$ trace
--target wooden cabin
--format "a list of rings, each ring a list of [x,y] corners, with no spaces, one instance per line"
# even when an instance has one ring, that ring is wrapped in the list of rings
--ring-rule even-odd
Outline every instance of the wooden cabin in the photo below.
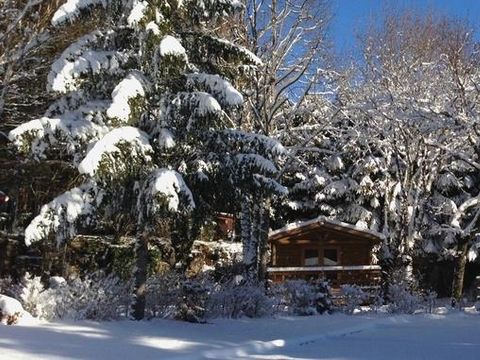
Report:
[[[276,282],[280,282],[290,279],[304,279],[308,280],[320,278],[327,279],[334,289],[344,284],[354,284],[365,287],[378,286],[380,279],[380,267],[376,264],[373,254],[374,246],[379,244],[384,235],[373,231],[362,229],[356,226],[326,218],[322,216],[312,220],[290,224],[269,234],[269,239],[272,255],[269,270],[269,278]]]

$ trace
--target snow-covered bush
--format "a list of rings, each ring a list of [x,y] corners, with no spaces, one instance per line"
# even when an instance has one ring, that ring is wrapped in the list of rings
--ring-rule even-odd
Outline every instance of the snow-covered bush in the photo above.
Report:
[[[183,275],[173,272],[150,278],[147,282],[148,291],[146,308],[150,316],[183,320],[193,322],[203,322],[207,318],[221,317],[234,318],[239,318],[243,316],[252,317],[260,317],[272,314],[273,308],[273,300],[265,295],[265,290],[260,287],[245,284],[240,277],[236,276],[230,281],[214,280],[210,274],[204,273],[192,278],[187,278]]]
[[[147,280],[146,311],[149,317],[174,318],[175,308],[177,304],[178,292],[178,288],[181,280],[180,275],[174,272],[169,272],[152,277]]]
[[[296,315],[307,315],[322,314],[327,311],[330,312],[332,303],[328,285],[325,281],[319,281],[311,283],[304,280],[290,280],[281,284],[272,286],[271,290],[272,294],[278,301],[278,311]]]
[[[264,287],[247,284],[237,277],[231,281],[217,284],[210,297],[209,306],[209,316],[216,317],[238,318],[245,316],[254,318],[268,316],[273,314],[274,300],[266,295]]]
[[[379,287],[375,290],[372,295],[372,299],[370,307],[374,313],[378,313],[385,303],[385,299],[384,298],[382,289]]]
[[[210,293],[213,286],[212,281],[207,275],[201,275],[194,278],[187,278],[182,274],[173,271],[164,274],[155,276],[148,279],[147,284],[146,310],[150,317],[155,317],[168,318],[193,322],[204,322],[207,304]]]
[[[413,314],[420,306],[422,301],[420,296],[414,291],[413,291],[409,285],[403,282],[399,282],[401,283],[391,284],[388,289],[389,312],[394,313],[400,313]]]
[[[175,314],[175,319],[180,320],[197,323],[201,323],[205,322],[206,310],[207,312],[206,306],[210,290],[209,282],[199,281],[195,279],[189,279],[181,283],[179,295],[179,305]]]
[[[115,275],[107,275],[100,272],[89,275],[83,279],[78,278],[67,281],[58,277],[51,279],[49,288],[45,288],[39,277],[27,275],[23,278],[19,298],[25,309],[34,316],[45,319],[76,319],[108,320],[117,318],[126,312],[130,297],[130,285],[122,282]]]
[[[17,323],[20,317],[22,317],[25,313],[24,309],[19,301],[13,298],[0,294],[0,323],[7,325],[13,325]]]
[[[359,286],[346,284],[341,286],[341,293],[343,301],[342,307],[343,311],[349,314],[353,314],[356,309],[366,300],[367,300],[368,296]]]
[[[434,309],[436,304],[437,294],[435,291],[431,290],[427,290],[424,296],[424,300],[425,306],[427,313],[432,313]]]
[[[42,282],[40,277],[36,276],[32,276],[27,272],[22,279],[19,289],[18,298],[21,302],[26,311],[28,311],[32,316],[39,317],[44,317],[43,314],[47,314],[52,312],[52,307],[55,306],[46,295],[44,286]],[[46,318],[50,318],[50,316],[46,316]]]

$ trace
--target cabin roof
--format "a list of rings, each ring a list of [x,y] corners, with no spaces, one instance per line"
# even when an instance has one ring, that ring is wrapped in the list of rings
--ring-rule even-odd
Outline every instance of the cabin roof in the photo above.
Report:
[[[379,241],[384,239],[384,235],[376,231],[366,229],[350,224],[336,220],[327,218],[324,216],[319,216],[319,217],[306,221],[293,222],[279,229],[269,233],[269,241],[274,241],[288,236],[292,236],[309,231],[322,228],[335,230],[351,234],[363,238],[375,241]]]

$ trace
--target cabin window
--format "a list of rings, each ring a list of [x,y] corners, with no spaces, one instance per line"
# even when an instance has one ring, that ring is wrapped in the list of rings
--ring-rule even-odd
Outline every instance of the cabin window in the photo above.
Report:
[[[319,265],[319,251],[316,249],[305,249],[304,254],[304,265],[307,266],[314,266]]]
[[[323,263],[326,266],[334,266],[338,265],[338,254],[337,249],[324,249]]]

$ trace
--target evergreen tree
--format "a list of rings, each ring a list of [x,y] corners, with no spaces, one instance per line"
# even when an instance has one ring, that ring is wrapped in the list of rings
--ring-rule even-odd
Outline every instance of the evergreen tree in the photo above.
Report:
[[[77,186],[49,202],[25,230],[26,244],[52,237],[60,244],[88,228],[132,235],[136,240],[136,252],[134,317],[140,320],[144,315],[146,269],[148,261],[148,239],[153,234],[160,219],[170,219],[172,241],[178,252],[186,251],[202,216],[216,196],[215,186],[250,195],[255,187],[280,186],[269,177],[277,171],[272,161],[265,158],[276,156],[279,143],[232,129],[244,98],[231,83],[253,72],[261,61],[248,50],[217,36],[214,30],[225,24],[225,16],[234,14],[243,7],[238,0],[205,1],[201,0],[170,1],[160,0],[69,0],[53,15],[52,24],[57,27],[66,27],[78,18],[100,11],[104,19],[99,28],[82,37],[68,47],[54,64],[48,77],[48,90],[61,94],[60,98],[50,106],[44,117],[29,122],[11,131],[9,137],[21,153],[40,161],[51,158],[69,161],[79,172]]]

